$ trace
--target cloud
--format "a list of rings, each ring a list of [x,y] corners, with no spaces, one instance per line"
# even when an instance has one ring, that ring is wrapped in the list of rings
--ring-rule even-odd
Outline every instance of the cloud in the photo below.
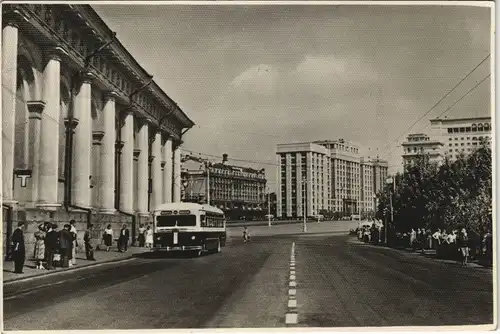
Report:
[[[254,95],[271,96],[276,93],[277,83],[279,79],[279,72],[270,65],[261,64],[252,67],[246,70],[233,79],[231,83],[231,86],[236,93],[245,93]]]

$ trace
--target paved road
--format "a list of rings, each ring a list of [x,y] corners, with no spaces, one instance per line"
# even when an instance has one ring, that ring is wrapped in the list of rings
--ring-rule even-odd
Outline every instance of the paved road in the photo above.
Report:
[[[291,243],[295,241],[298,326],[330,327],[353,326],[432,325],[484,324],[492,322],[492,271],[484,268],[464,268],[423,258],[418,255],[364,245],[345,235],[318,235],[280,234],[254,237],[251,243],[243,244],[239,238],[233,238],[222,253],[195,258],[138,258],[125,262],[72,272],[53,277],[5,286],[4,325],[6,330],[54,329],[141,329],[240,327],[284,327],[287,310]]]

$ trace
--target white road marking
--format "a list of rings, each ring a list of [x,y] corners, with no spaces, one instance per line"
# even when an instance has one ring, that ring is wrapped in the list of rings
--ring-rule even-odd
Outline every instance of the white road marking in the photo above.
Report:
[[[291,308],[296,308],[297,306],[297,300],[293,299],[290,299],[288,302],[288,307]]]
[[[295,270],[290,270],[290,275],[295,275]]]
[[[289,289],[288,292],[289,296],[296,296],[296,289]]]
[[[298,316],[297,318],[297,313],[287,313],[286,316],[286,324],[297,324]]]
[[[296,282],[295,281],[291,281],[289,284],[290,287],[296,287]]]
[[[296,279],[295,275],[293,274],[290,275],[290,280],[293,281]]]

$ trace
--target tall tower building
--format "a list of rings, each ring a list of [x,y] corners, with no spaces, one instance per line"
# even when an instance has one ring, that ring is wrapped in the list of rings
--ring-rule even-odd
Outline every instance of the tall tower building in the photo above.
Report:
[[[320,214],[320,210],[330,210],[331,185],[331,170],[329,150],[323,146],[312,143],[291,143],[277,145],[277,157],[278,161],[277,174],[277,217],[300,217],[304,215],[304,208],[306,208],[306,216],[313,216]]]

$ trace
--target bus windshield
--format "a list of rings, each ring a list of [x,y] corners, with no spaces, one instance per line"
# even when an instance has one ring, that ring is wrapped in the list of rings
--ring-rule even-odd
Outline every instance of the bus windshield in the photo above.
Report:
[[[177,225],[178,226],[196,226],[196,216],[194,215],[176,215],[174,216],[157,216],[157,227],[172,227]]]

